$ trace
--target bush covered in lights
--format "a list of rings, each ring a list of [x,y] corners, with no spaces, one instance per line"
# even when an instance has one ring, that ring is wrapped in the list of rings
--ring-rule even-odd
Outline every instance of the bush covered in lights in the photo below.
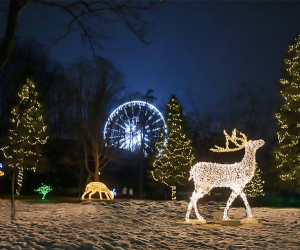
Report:
[[[52,192],[52,188],[51,187],[46,185],[42,183],[41,186],[42,184],[42,186],[35,190],[33,191],[40,193],[38,194],[42,194],[43,195],[42,199],[45,199],[46,194],[48,194],[51,190]]]
[[[261,171],[256,163],[256,168],[254,176],[250,182],[245,186],[244,190],[245,194],[249,197],[253,197],[264,196],[265,194],[263,188],[261,176]]]

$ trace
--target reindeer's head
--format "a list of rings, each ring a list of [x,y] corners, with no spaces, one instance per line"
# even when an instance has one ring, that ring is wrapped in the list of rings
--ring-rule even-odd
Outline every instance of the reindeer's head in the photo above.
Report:
[[[259,140],[249,140],[248,143],[251,147],[252,148],[256,150],[257,149],[261,147],[265,144],[265,141],[261,139]]]

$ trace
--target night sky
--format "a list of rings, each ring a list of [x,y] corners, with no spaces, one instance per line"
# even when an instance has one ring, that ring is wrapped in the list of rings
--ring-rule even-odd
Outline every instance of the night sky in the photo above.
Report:
[[[253,82],[253,89],[262,86],[275,93],[288,46],[300,32],[300,1],[168,1],[162,3],[161,7],[157,12],[157,16],[155,29],[151,36],[152,45],[144,45],[129,31],[120,25],[111,28],[116,38],[106,43],[106,47],[112,50],[101,50],[98,54],[113,60],[125,77],[126,82],[131,88],[131,92],[138,91],[145,93],[149,89],[153,89],[157,100],[155,104],[159,106],[166,103],[172,94],[176,94],[185,109],[189,109],[189,104],[184,89],[189,86],[192,90],[199,109],[205,105],[216,102],[225,97],[243,82]],[[18,36],[31,36],[48,46],[51,40],[63,29],[61,22],[62,14],[39,5],[30,3],[21,14]],[[81,56],[88,57],[92,55],[89,48],[83,48],[78,34],[75,34],[49,48],[51,58],[60,61],[65,65]],[[0,37],[4,31],[4,18],[1,14],[0,23]]]

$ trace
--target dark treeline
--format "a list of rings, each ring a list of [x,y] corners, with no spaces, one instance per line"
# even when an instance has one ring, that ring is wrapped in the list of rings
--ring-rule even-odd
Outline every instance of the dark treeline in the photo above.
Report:
[[[110,113],[123,102],[138,99],[150,102],[154,100],[154,96],[144,95],[140,93],[129,93],[122,74],[113,63],[104,58],[100,57],[75,61],[65,68],[59,63],[50,60],[42,45],[31,39],[17,43],[8,62],[0,73],[0,125],[1,147],[5,145],[11,108],[16,102],[16,94],[19,87],[19,77],[29,72],[37,86],[40,96],[40,100],[44,107],[48,128],[49,140],[43,147],[43,160],[41,160],[36,173],[25,171],[22,194],[30,194],[43,183],[53,187],[52,194],[81,195],[87,183],[92,180],[104,182],[110,189],[115,188],[119,194],[124,186],[133,188],[136,194],[142,192],[143,197],[165,199],[167,188],[148,179],[148,172],[152,169],[151,158],[142,157],[140,153],[108,147],[103,140],[103,131],[104,125]],[[271,187],[274,180],[269,171],[270,167],[269,151],[273,144],[275,120],[271,117],[274,112],[274,98],[262,89],[255,89],[249,84],[244,84],[238,91],[214,106],[205,108],[201,113],[193,103],[193,96],[188,92],[192,109],[184,112],[185,116],[185,129],[193,143],[196,161],[217,161],[221,163],[238,161],[243,155],[243,151],[228,155],[212,153],[209,149],[217,145],[224,146],[225,140],[223,133],[224,128],[229,134],[235,128],[248,136],[249,139],[263,139],[267,142],[265,146],[258,154],[259,167],[263,170],[262,179],[266,180],[266,188]],[[10,193],[11,171],[5,164],[5,160],[2,153],[0,159],[4,164],[5,176],[1,177],[0,187],[1,193]],[[140,165],[144,167],[142,191],[140,185]],[[181,189],[184,191],[193,189],[191,182]]]
[[[276,186],[278,179],[274,173],[272,167],[273,161],[270,153],[276,141],[277,122],[274,116],[275,110],[279,100],[275,93],[271,93],[267,90],[258,86],[259,84],[251,82],[246,83],[242,83],[235,91],[231,93],[225,98],[209,106],[205,106],[201,111],[196,107],[191,90],[186,91],[189,98],[192,109],[187,114],[188,126],[192,140],[193,138],[194,148],[196,149],[195,154],[197,161],[207,161],[223,163],[232,163],[240,161],[244,154],[244,149],[233,153],[216,153],[209,150],[216,145],[224,147],[226,142],[223,130],[230,134],[234,128],[246,135],[249,140],[263,139],[266,143],[257,153],[257,161],[262,172],[262,178],[265,182],[264,187],[267,192],[281,187]]]

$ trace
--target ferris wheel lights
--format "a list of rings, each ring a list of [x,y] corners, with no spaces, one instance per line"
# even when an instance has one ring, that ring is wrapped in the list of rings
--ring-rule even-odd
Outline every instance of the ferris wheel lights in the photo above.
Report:
[[[131,151],[135,151],[139,148],[143,147],[145,156],[146,154],[145,149],[155,150],[155,144],[161,135],[161,130],[165,129],[166,132],[166,127],[164,119],[161,113],[152,105],[143,101],[130,101],[132,102],[127,102],[121,105],[112,112],[109,117],[105,125],[104,132],[104,138],[107,142],[107,145],[111,145],[117,147],[127,149]],[[142,146],[142,141],[145,143]],[[166,137],[164,141],[166,144]]]

